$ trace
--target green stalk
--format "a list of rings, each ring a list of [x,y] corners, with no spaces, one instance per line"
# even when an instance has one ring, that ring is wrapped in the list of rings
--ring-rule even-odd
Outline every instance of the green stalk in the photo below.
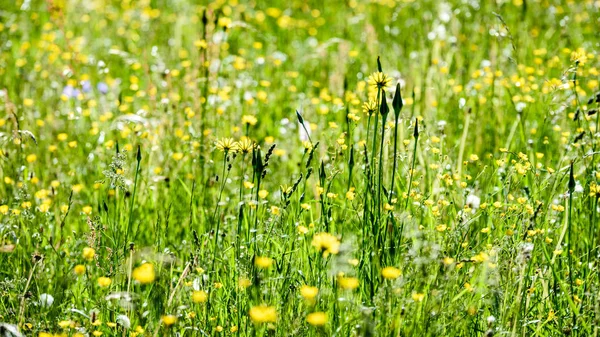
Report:
[[[573,276],[573,267],[572,254],[576,253],[573,248],[572,233],[572,206],[573,202],[572,197],[576,184],[574,179],[573,168],[573,162],[571,162],[569,182],[568,186],[569,194],[569,203],[568,226],[568,248],[567,255],[568,253],[569,271],[569,280],[571,293],[571,297],[575,296],[574,295]],[[577,317],[575,311],[573,311],[573,328],[575,328],[576,324]]]
[[[414,170],[416,158],[416,155],[418,140],[419,133],[418,128],[418,119],[416,119],[415,122],[415,127],[413,135],[414,135],[415,141],[413,151],[413,156],[411,166],[410,176],[409,181],[407,193],[407,199],[405,205],[405,210],[407,209],[411,191],[413,178],[414,174]]]
[[[141,161],[142,157],[141,156],[141,149],[139,145],[138,146],[136,157],[137,162],[136,167],[134,182],[134,187],[131,200],[130,202],[129,217],[125,238],[128,238],[131,231],[132,224],[133,218],[133,208],[136,194],[137,190],[138,179]],[[127,249],[128,247],[124,248]]]
[[[383,188],[383,150],[385,135],[385,125],[389,111],[385,94],[384,92],[382,99],[381,109],[380,112],[382,115],[382,128],[379,155],[379,170],[378,174],[377,203],[377,220],[376,222],[380,227],[381,223],[381,192]],[[377,239],[380,245],[383,243],[379,241],[381,238],[380,231],[378,231]],[[385,233],[385,227],[384,230]]]

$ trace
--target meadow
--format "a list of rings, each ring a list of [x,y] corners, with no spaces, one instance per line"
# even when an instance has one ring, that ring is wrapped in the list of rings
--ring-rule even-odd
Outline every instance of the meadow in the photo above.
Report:
[[[187,0],[0,0],[0,336],[127,336],[598,336],[600,331],[600,32],[600,0],[221,0],[196,2]]]

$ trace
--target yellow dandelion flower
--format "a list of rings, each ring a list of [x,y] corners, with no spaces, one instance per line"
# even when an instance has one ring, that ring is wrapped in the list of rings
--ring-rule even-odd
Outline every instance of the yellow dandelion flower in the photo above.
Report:
[[[243,154],[251,153],[255,146],[254,142],[249,138],[248,137],[244,137],[239,141],[237,143],[237,151]]]
[[[272,306],[262,305],[254,306],[249,310],[249,315],[251,319],[254,323],[272,323],[276,322],[277,318],[277,313],[276,308]]]
[[[368,84],[379,89],[384,90],[390,86],[391,82],[391,78],[386,75],[385,73],[381,72],[376,72],[372,73],[368,80]]]
[[[215,143],[216,148],[222,152],[227,153],[232,152],[236,152],[238,147],[238,143],[232,138],[223,138],[221,139]]]
[[[422,302],[425,297],[425,294],[421,293],[413,293],[411,296],[413,300],[413,301],[418,302]]]
[[[322,312],[315,312],[307,315],[306,320],[308,323],[314,326],[321,326],[325,325],[328,321],[328,317],[326,313]]]
[[[319,289],[316,287],[305,285],[303,285],[300,289],[301,296],[304,298],[308,300],[312,300],[313,299],[318,295]]]
[[[82,253],[82,257],[87,260],[90,261],[95,257],[95,251],[93,248],[87,247],[83,249]]]
[[[84,274],[86,270],[86,268],[85,266],[80,264],[81,265],[77,265],[74,267],[74,271],[76,275],[80,275],[79,276]]]
[[[255,258],[255,265],[260,268],[265,269],[269,268],[273,263],[273,259],[269,257],[260,256]]]
[[[166,315],[161,317],[161,321],[167,326],[170,326],[176,323],[177,321],[177,317],[173,315]]]
[[[97,280],[98,286],[103,287],[108,287],[112,282],[112,280],[110,278],[106,277],[99,277]]]
[[[258,121],[256,117],[252,115],[245,115],[243,116],[242,117],[242,123],[254,126]]]
[[[353,290],[359,287],[359,281],[357,278],[353,277],[347,277],[343,276],[338,278],[338,284],[340,288],[348,290]]]
[[[87,215],[90,215],[91,214],[93,209],[92,208],[92,207],[88,205],[89,206],[85,206],[82,208],[82,212]]]
[[[142,284],[147,284],[152,283],[155,279],[155,270],[153,265],[149,263],[145,263],[140,266],[134,269],[132,273],[132,277],[137,281]]]
[[[384,278],[387,279],[391,280],[400,277],[401,273],[400,269],[393,267],[386,267],[382,269],[381,273]]]
[[[330,254],[338,254],[339,252],[340,243],[338,239],[333,235],[329,233],[324,232],[315,234],[311,243],[318,251],[322,252],[323,256],[326,257]]]
[[[208,299],[208,294],[207,292],[203,290],[198,290],[200,291],[194,291],[192,294],[192,299],[194,303],[205,303]]]
[[[362,109],[363,107],[363,112],[367,114],[367,115],[371,115],[375,113],[377,110],[377,104],[374,100],[370,100],[368,101],[363,103]]]

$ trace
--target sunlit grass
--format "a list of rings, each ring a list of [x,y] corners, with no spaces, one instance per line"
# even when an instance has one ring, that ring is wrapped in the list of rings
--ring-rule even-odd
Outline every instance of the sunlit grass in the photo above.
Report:
[[[599,0],[425,1],[217,1],[197,5],[189,1],[86,1],[5,1],[0,7],[0,318],[0,336],[402,336],[419,334],[437,336],[598,336],[600,314],[599,287],[600,107]]]

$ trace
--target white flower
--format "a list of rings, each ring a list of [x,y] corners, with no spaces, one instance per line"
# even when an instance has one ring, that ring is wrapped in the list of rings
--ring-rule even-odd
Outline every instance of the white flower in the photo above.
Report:
[[[54,297],[52,295],[45,293],[44,293],[39,296],[39,300],[38,304],[43,307],[51,307],[54,301]]]
[[[122,326],[126,329],[129,329],[131,324],[130,321],[130,319],[125,315],[118,315],[116,319],[116,323]]]
[[[466,199],[466,205],[468,205],[471,209],[476,210],[479,208],[480,204],[480,198],[477,196],[473,194],[469,194]]]
[[[17,327],[17,326],[10,324],[4,323],[0,323],[0,333],[2,337],[23,337],[23,336],[19,331]]]

